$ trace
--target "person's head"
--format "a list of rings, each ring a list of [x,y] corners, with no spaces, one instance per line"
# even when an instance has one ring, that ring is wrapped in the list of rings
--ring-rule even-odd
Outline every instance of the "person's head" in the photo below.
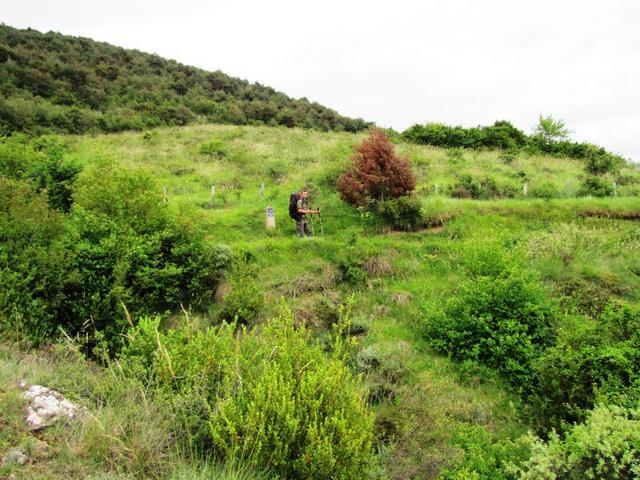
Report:
[[[304,199],[307,199],[308,197],[308,193],[307,189],[302,189],[301,193],[301,197]]]

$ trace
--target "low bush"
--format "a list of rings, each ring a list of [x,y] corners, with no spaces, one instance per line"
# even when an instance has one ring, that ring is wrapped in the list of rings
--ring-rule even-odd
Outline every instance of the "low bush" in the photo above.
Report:
[[[424,225],[424,213],[420,199],[413,197],[401,197],[396,199],[387,200],[379,202],[374,202],[374,205],[370,206],[381,219],[383,223],[395,230],[408,231],[416,231]]]
[[[224,460],[242,459],[252,466],[266,467],[283,478],[336,479],[364,478],[371,459],[373,420],[366,408],[363,393],[344,362],[345,348],[341,334],[337,335],[328,355],[320,345],[313,342],[304,326],[295,329],[292,314],[286,312],[266,323],[259,333],[244,330],[241,335],[235,335],[235,325],[224,325],[220,328],[197,333],[187,327],[177,331],[158,332],[158,319],[145,320],[128,333],[129,344],[122,352],[120,360],[125,370],[152,380],[158,385],[183,395],[200,396],[206,408],[204,418],[192,425],[207,427],[202,447],[209,448]]]
[[[489,199],[498,198],[512,198],[517,196],[519,191],[515,185],[508,183],[498,183],[493,178],[486,176],[479,179],[469,174],[462,174],[457,178],[456,182],[448,188],[449,195],[455,198]]]
[[[0,270],[4,279],[0,286],[0,311],[6,318],[2,326],[3,334],[20,332],[36,343],[57,334],[60,327],[72,335],[83,333],[94,343],[100,341],[109,349],[117,349],[122,340],[121,335],[129,323],[123,304],[133,315],[174,310],[182,305],[204,307],[213,301],[213,293],[231,258],[228,248],[207,245],[201,232],[174,220],[162,206],[155,183],[142,172],[131,172],[107,165],[85,171],[75,187],[74,205],[69,215],[58,215],[29,184],[0,179],[0,196],[7,200],[0,205]]]
[[[355,246],[351,245],[341,251],[337,259],[337,266],[342,281],[354,285],[364,283],[367,279],[367,274],[363,268],[365,260],[363,252]]]
[[[214,140],[207,142],[201,144],[199,148],[200,153],[217,159],[221,159],[225,158],[227,154],[227,150],[225,146],[223,141],[219,139],[214,139]]]
[[[563,439],[553,432],[548,443],[537,441],[533,446],[531,458],[520,471],[520,479],[525,480],[573,480],[592,479],[625,480],[640,477],[640,408],[626,409],[613,406],[602,406],[592,410],[584,423],[574,426]]]
[[[588,196],[603,197],[612,196],[614,193],[614,189],[610,181],[607,179],[596,176],[588,176],[582,183],[579,188],[578,193],[579,196]]]
[[[546,182],[541,184],[532,186],[529,193],[531,197],[544,199],[549,200],[553,198],[558,198],[561,196],[557,186],[549,182]]]
[[[463,284],[457,292],[446,302],[442,311],[428,314],[425,327],[425,333],[434,348],[459,361],[469,360],[476,361],[496,369],[513,385],[522,392],[528,391],[533,380],[532,363],[552,340],[551,322],[554,312],[545,292],[531,280],[522,275],[514,273],[506,273],[497,277],[480,276]]]
[[[50,206],[61,211],[68,212],[72,204],[72,196],[71,192],[74,182],[80,171],[80,167],[75,163],[63,160],[64,144],[57,136],[42,136],[30,142],[25,135],[14,135],[10,137],[0,137],[0,175],[10,178],[30,182],[39,191],[46,191]]]
[[[224,294],[217,317],[220,321],[233,322],[243,325],[251,324],[258,316],[264,307],[264,300],[262,292],[252,277],[252,273],[250,267],[244,266],[244,268],[235,268],[227,277],[228,279],[226,284],[229,288],[228,292]]]
[[[585,159],[585,169],[589,174],[596,175],[602,175],[608,173],[613,172],[619,168],[621,163],[619,157],[615,157],[614,155],[610,154],[601,148],[595,147],[588,149]]]
[[[638,388],[640,384],[640,306],[622,303],[608,306],[600,316],[597,322],[581,317],[567,319],[563,328],[559,330],[557,343],[534,362],[536,390],[529,400],[540,430],[547,433],[552,428],[560,431],[570,424],[584,420],[598,400],[626,404],[632,404],[640,399]]]

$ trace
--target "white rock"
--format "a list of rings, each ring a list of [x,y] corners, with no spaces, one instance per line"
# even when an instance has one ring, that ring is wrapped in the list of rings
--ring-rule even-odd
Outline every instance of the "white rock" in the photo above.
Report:
[[[30,400],[26,410],[27,415],[26,420],[28,427],[33,430],[40,429],[52,424],[61,418],[76,419],[84,411],[79,406],[68,400],[60,393],[54,390],[38,385],[31,385],[22,395],[25,400]]]

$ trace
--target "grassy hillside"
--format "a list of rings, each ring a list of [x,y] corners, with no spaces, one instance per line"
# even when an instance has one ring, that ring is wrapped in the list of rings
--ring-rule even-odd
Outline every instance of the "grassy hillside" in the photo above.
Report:
[[[342,116],[330,109],[305,99],[293,99],[269,87],[228,76],[220,71],[210,72],[139,51],[125,49],[89,39],[62,35],[54,32],[42,33],[31,29],[21,30],[0,24],[0,133],[7,134],[15,131],[77,133],[100,131],[109,132],[165,125],[184,125],[196,122],[213,122],[237,124],[259,124],[295,126],[325,130],[359,131],[367,127],[367,123]]]
[[[157,208],[180,220],[178,225],[202,231],[208,245],[229,244],[235,261],[205,307],[161,312],[164,327],[217,324],[224,312],[239,305],[256,313],[240,320],[259,327],[288,305],[296,325],[307,325],[314,339],[329,349],[340,312],[350,311],[349,333],[357,342],[346,362],[365,387],[367,407],[374,415],[373,460],[366,472],[369,478],[421,478],[472,479],[519,478],[534,471],[537,441],[528,431],[546,438],[552,427],[569,433],[573,422],[588,422],[594,405],[634,408],[638,383],[638,337],[613,328],[622,317],[630,329],[640,318],[640,239],[638,235],[640,172],[631,164],[603,177],[604,182],[617,185],[617,197],[577,196],[586,177],[582,161],[522,153],[507,156],[499,151],[463,151],[397,143],[396,150],[410,159],[418,176],[417,198],[422,202],[425,228],[413,233],[376,228],[361,212],[341,202],[334,185],[364,134],[329,133],[296,129],[243,126],[199,125],[106,135],[62,137],[63,160],[82,167],[74,188],[76,201],[87,210],[87,189],[116,182],[117,169],[138,171],[147,184],[130,188],[147,188]],[[2,347],[0,369],[3,434],[0,438],[0,451],[31,440],[17,419],[16,380],[43,381],[93,409],[103,426],[106,418],[114,424],[111,442],[104,439],[90,420],[78,429],[49,431],[46,438],[63,444],[52,459],[12,470],[17,478],[98,473],[119,478],[183,478],[166,466],[166,455],[183,447],[172,445],[153,451],[148,443],[125,432],[144,431],[150,408],[162,409],[166,398],[149,386],[149,405],[137,394],[135,381],[114,366],[93,371],[86,386],[69,367],[69,345],[42,354],[48,361],[34,359],[15,346]],[[290,193],[304,185],[310,188],[312,206],[322,207],[323,236],[316,217],[314,239],[297,239],[286,209]],[[277,229],[264,229],[264,208],[275,207]],[[160,361],[173,340],[170,335],[158,338]],[[469,329],[488,317],[498,322],[468,335]],[[181,457],[187,471],[202,469],[200,461]],[[461,187],[477,193],[481,199],[458,198]],[[544,322],[539,340],[526,322]],[[161,414],[153,432],[171,431]],[[168,356],[177,363],[189,350],[170,350]],[[120,411],[113,405],[126,397],[128,407]],[[215,204],[210,208],[211,185],[216,187]]]

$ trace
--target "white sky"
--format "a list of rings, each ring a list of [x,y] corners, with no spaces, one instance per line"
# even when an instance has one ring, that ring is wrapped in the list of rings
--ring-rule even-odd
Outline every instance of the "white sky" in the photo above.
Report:
[[[529,133],[540,113],[564,120],[577,141],[591,141],[639,162],[640,151],[640,0],[395,0],[252,1],[78,0],[0,0],[0,22],[17,27],[84,36],[121,46],[154,53],[209,70],[219,69],[228,74],[268,85],[297,98],[305,96],[348,116],[359,117],[401,130],[413,124],[431,121],[473,126],[505,118]]]

